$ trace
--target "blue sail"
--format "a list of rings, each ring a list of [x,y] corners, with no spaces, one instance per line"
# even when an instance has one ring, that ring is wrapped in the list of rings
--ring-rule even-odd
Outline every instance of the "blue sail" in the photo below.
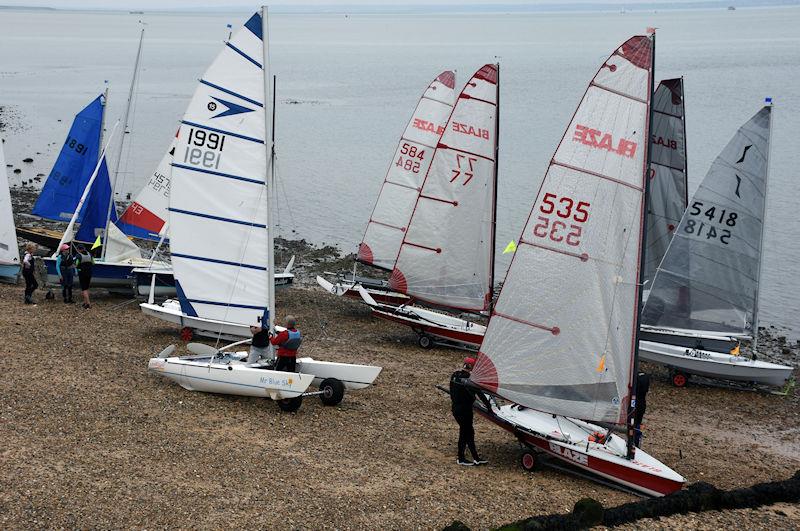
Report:
[[[111,194],[111,188],[110,179],[105,157],[103,157],[98,173],[87,198],[82,208],[81,213],[83,220],[80,224],[80,228],[74,239],[81,241],[93,242],[96,238],[105,228]],[[117,222],[116,208],[111,209],[111,222]]]
[[[47,219],[69,221],[95,168],[100,150],[100,140],[103,110],[102,94],[76,115],[66,140],[31,213]],[[80,222],[83,214],[76,220]]]

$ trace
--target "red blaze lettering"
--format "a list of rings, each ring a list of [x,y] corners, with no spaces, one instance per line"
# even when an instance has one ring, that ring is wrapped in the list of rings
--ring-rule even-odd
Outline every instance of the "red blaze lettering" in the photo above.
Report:
[[[473,126],[457,122],[452,122],[452,131],[473,136],[487,140],[489,139],[489,131],[485,129],[480,128],[476,128]]]
[[[619,139],[615,149],[613,135],[610,133],[604,133],[598,130],[577,123],[575,129],[573,136],[573,141],[595,148],[605,150],[611,153],[614,153],[631,158],[635,155],[638,143],[625,139]]]
[[[444,126],[438,126],[432,122],[424,120],[419,118],[415,118],[413,123],[413,127],[424,131],[434,133],[440,136],[444,130]]]

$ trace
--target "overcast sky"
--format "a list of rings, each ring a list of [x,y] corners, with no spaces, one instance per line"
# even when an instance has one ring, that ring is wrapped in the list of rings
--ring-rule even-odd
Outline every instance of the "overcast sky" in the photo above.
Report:
[[[326,6],[339,5],[403,5],[416,4],[421,5],[430,4],[453,5],[478,4],[484,5],[501,4],[557,5],[560,0],[274,0],[249,2],[245,0],[85,0],[0,0],[0,6],[32,6],[68,9],[93,8],[104,9],[129,9],[214,8],[223,9],[227,7],[238,8],[245,6],[270,5],[322,5]],[[660,2],[664,0],[568,0],[564,3],[577,4],[594,4],[603,3],[636,4]],[[697,0],[672,0],[681,3]]]

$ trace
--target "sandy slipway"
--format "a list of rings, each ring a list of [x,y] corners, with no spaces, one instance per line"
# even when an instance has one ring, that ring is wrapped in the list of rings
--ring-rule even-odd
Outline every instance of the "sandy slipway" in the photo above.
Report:
[[[455,464],[457,429],[449,413],[448,399],[433,386],[445,382],[464,355],[454,350],[419,350],[410,331],[371,318],[364,307],[312,289],[295,288],[279,293],[278,315],[296,314],[306,339],[301,353],[330,360],[376,364],[385,367],[374,388],[348,394],[339,408],[328,408],[309,397],[297,414],[282,413],[272,401],[192,393],[146,372],[147,359],[169,343],[179,342],[174,329],[140,314],[137,305],[99,293],[91,310],[42,299],[36,308],[22,306],[22,287],[1,285],[0,290],[0,395],[0,528],[73,527],[425,528],[438,529],[458,519],[473,528],[488,528],[537,514],[569,512],[577,499],[593,496],[607,507],[635,499],[631,496],[553,471],[526,473],[518,465],[518,446],[508,434],[476,418],[478,445],[491,464],[467,469]],[[790,477],[800,467],[800,410],[797,398],[706,388],[673,389],[660,371],[648,399],[646,449],[694,483],[703,479],[724,489]],[[746,528],[784,528],[800,526],[798,512],[771,507],[734,514],[715,513],[642,522],[638,528],[715,528],[714,522]]]

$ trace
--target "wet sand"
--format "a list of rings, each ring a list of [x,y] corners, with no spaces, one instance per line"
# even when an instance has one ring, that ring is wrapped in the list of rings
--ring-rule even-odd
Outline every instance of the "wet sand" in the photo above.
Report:
[[[144,316],[128,299],[98,294],[90,311],[37,295],[38,307],[22,306],[22,286],[0,285],[0,355],[2,375],[0,487],[0,526],[4,528],[83,527],[440,528],[458,518],[473,528],[488,528],[537,514],[569,512],[577,499],[590,496],[609,506],[633,500],[633,496],[555,471],[524,472],[518,464],[518,445],[510,435],[482,419],[476,419],[477,443],[490,462],[487,466],[468,468],[455,465],[457,426],[450,415],[448,398],[433,386],[446,383],[464,353],[446,349],[421,350],[410,330],[372,319],[364,306],[328,295],[317,289],[296,287],[279,292],[278,315],[295,314],[305,338],[301,354],[331,360],[378,364],[385,369],[372,389],[348,393],[339,408],[324,407],[316,398],[307,398],[296,414],[283,413],[270,400],[191,393],[146,371],[147,359],[170,343],[182,344],[169,324]],[[708,481],[724,489],[790,477],[800,466],[800,412],[797,398],[702,387],[674,388],[657,368],[645,420],[645,449],[692,481]],[[636,528],[709,528],[735,524],[749,528],[800,527],[799,513],[764,508],[733,513],[709,513],[637,523]]]

